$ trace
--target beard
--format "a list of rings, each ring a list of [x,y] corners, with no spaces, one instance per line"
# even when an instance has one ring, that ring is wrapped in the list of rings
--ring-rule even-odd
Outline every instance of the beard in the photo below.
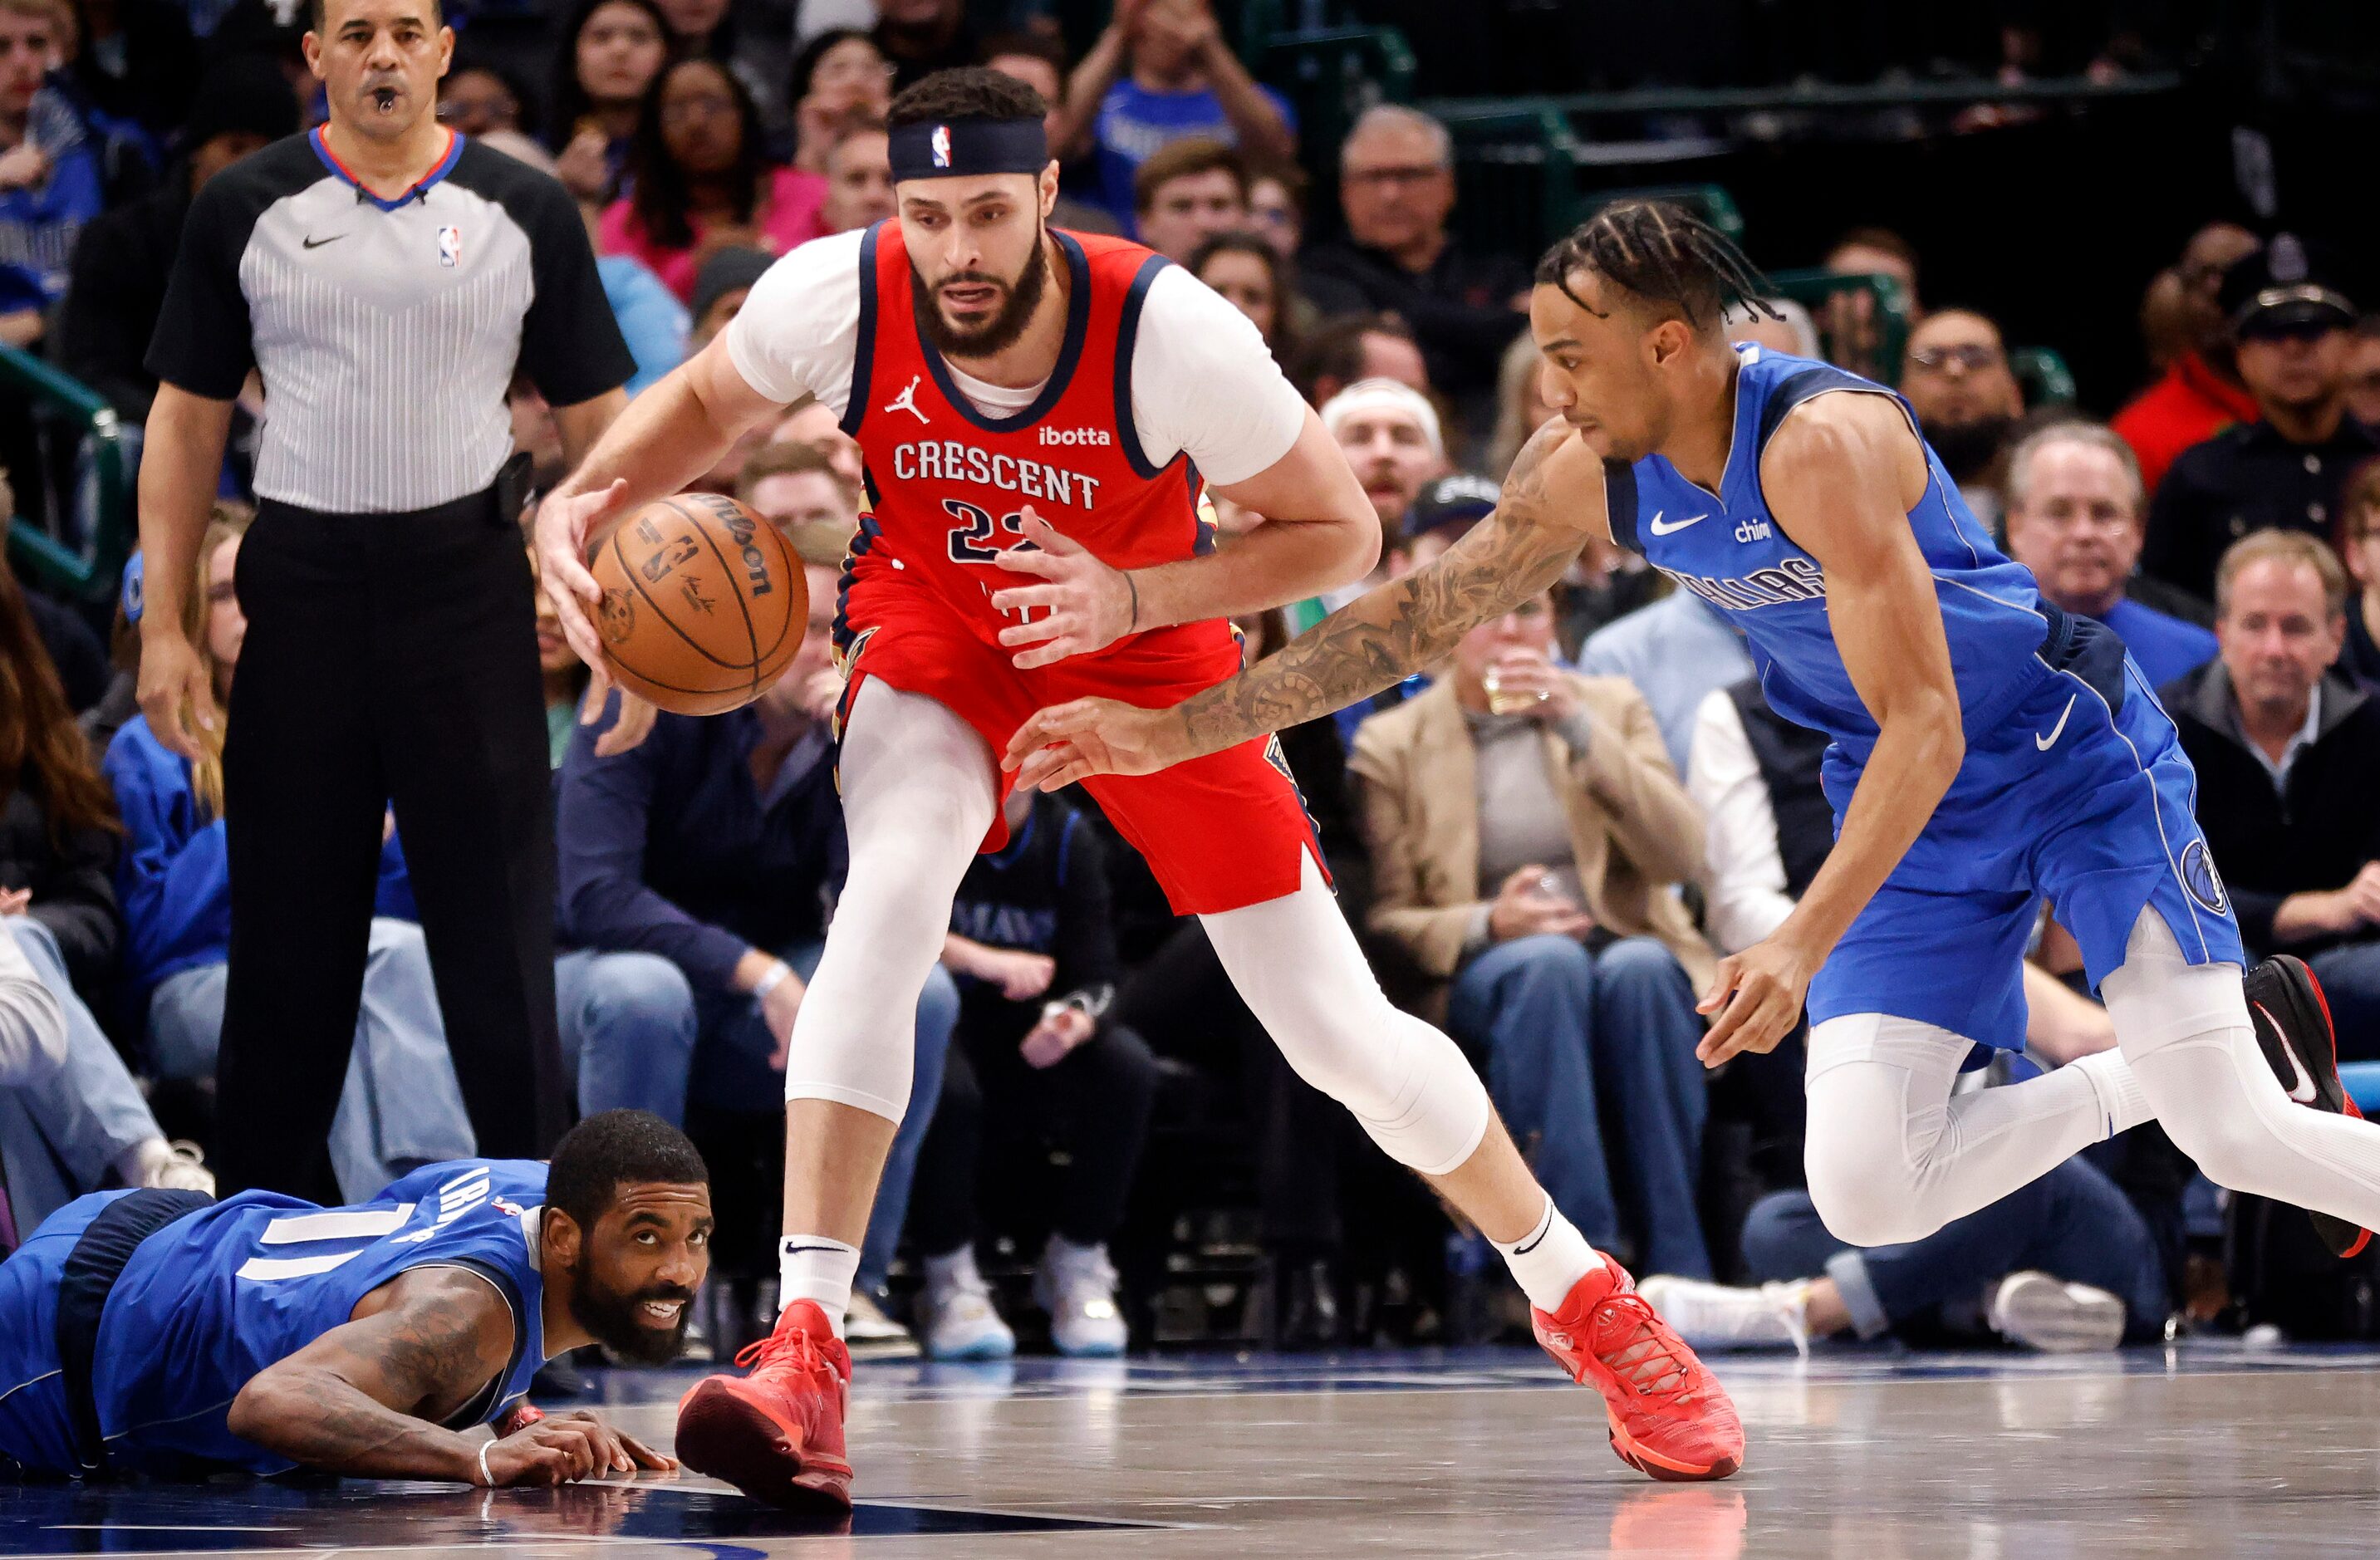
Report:
[[[1925,429],[1925,438],[1954,481],[1964,485],[1984,477],[2007,446],[2015,419],[2002,416],[1989,416],[1960,425],[1937,424]]]
[[[600,1287],[583,1261],[574,1272],[569,1308],[573,1320],[617,1356],[632,1363],[653,1365],[672,1363],[680,1354],[695,1296],[674,1286],[658,1286],[626,1295]],[[642,1321],[640,1308],[646,1301],[684,1300],[674,1327],[657,1329]]]
[[[1000,353],[1021,338],[1047,289],[1047,248],[1037,232],[1035,249],[1021,275],[1010,281],[979,272],[959,272],[941,278],[929,287],[913,268],[913,279],[920,304],[917,311],[920,333],[944,357],[984,358]],[[1000,290],[1003,301],[988,322],[969,330],[954,329],[942,313],[938,295],[941,287],[955,284],[989,285]]]

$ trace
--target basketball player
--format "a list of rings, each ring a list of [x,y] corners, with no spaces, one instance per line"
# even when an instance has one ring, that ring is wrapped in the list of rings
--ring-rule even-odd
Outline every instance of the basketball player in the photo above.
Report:
[[[468,1159],[424,1166],[361,1205],[325,1210],[272,1191],[247,1191],[220,1203],[190,1191],[133,1191],[86,1195],[53,1214],[0,1268],[0,1467],[63,1474],[194,1474],[225,1467],[270,1476],[300,1466],[352,1476],[454,1481],[480,1485],[545,1484],[676,1464],[585,1413],[546,1417],[525,1403],[531,1378],[546,1359],[595,1341],[632,1360],[661,1364],[677,1356],[690,1303],[708,1269],[711,1215],[704,1164],[685,1136],[650,1113],[614,1110],[589,1118],[563,1137],[551,1162]],[[468,1432],[499,1425],[493,1439]]]
[[[1603,531],[1726,613],[1747,636],[1768,699],[1783,715],[1831,735],[1824,781],[1838,811],[1840,840],[1795,909],[1767,939],[1725,960],[1702,1009],[1718,1015],[1699,1051],[1708,1065],[1772,1046],[1809,1010],[1807,1185],[1829,1229],[1859,1247],[1912,1241],[2004,1195],[2089,1144],[2154,1118],[2220,1184],[2312,1208],[2332,1248],[2348,1255],[2380,1218],[2380,1130],[2350,1119],[2321,995],[2296,960],[2271,960],[2248,975],[2225,892],[2192,815],[2193,778],[2168,719],[2113,635],[2042,599],[2030,574],[1997,553],[1894,393],[1827,364],[1727,343],[1721,309],[1760,296],[1759,280],[1730,243],[1672,206],[1628,201],[1609,208],[1548,253],[1530,308],[1547,402],[1560,411],[1521,452],[1498,510],[1439,561],[1347,606],[1262,664],[1170,710],[1092,699],[1042,711],[1018,732],[1005,758],[1030,785],[1155,771],[1342,707],[1445,658],[1466,631],[1548,587],[1589,537]],[[2022,1047],[2021,961],[2037,898],[2080,942],[2119,1046],[2017,1085],[1950,1097],[1970,1046]]]
[[[683,1402],[676,1447],[689,1466],[778,1503],[838,1507],[850,1502],[843,1423],[850,1361],[838,1336],[876,1178],[910,1089],[907,1009],[942,946],[953,895],[977,851],[1003,842],[1002,749],[1037,706],[1087,693],[1167,704],[1232,675],[1240,657],[1223,618],[1360,578],[1379,547],[1378,523],[1337,447],[1282,378],[1253,326],[1196,280],[1135,244],[1048,230],[1057,183],[1038,93],[1004,76],[971,68],[931,76],[901,94],[889,113],[899,219],[808,245],[777,262],[722,338],[638,400],[540,513],[547,586],[590,663],[601,663],[584,612],[596,597],[579,550],[592,522],[676,490],[747,427],[808,393],[836,409],[864,452],[875,499],[854,549],[838,630],[846,671],[841,771],[850,849],[850,878],[790,1037],[782,1314],[749,1378],[704,1381]],[[1095,783],[1093,793],[1184,913],[1201,915],[1222,963],[1301,1074],[1347,1105],[1388,1154],[1424,1175],[1501,1248],[1563,1362],[1603,1392],[1621,1457],[1660,1478],[1719,1478],[1741,1465],[1742,1427],[1717,1381],[1550,1203],[1494,1119],[1483,1085],[1450,1040],[1386,1001],[1331,896],[1301,803],[1269,744],[1251,736],[1156,778]],[[1196,508],[1201,481],[1269,519],[1242,541],[1210,552]],[[753,978],[769,991],[795,977],[771,967]]]

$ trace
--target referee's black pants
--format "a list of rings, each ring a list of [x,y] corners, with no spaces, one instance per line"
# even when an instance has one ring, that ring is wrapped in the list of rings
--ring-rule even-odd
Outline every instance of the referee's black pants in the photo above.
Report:
[[[486,493],[415,514],[330,514],[264,502],[239,550],[235,579],[248,626],[231,692],[225,764],[231,923],[226,1001],[218,1071],[216,1168],[225,1193],[261,1187],[336,1203],[326,1145],[353,1046],[387,806],[396,815],[457,1078],[482,1155],[542,1156],[565,1124],[553,979],[555,842],[531,574],[518,527]]]

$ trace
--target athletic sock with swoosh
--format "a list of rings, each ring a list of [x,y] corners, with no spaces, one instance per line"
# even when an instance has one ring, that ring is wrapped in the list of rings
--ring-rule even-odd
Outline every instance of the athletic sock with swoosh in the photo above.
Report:
[[[1592,1246],[1548,1196],[1543,1215],[1529,1235],[1513,1243],[1491,1242],[1506,1261],[1513,1277],[1536,1308],[1557,1312],[1581,1278],[1603,1262]]]
[[[837,1337],[841,1336],[860,1254],[856,1248],[830,1237],[802,1234],[783,1237],[780,1248],[780,1310],[804,1299],[815,1302],[826,1315]]]
[[[2112,1049],[2085,1056],[2068,1065],[2088,1078],[2098,1099],[2108,1138],[2153,1119],[2155,1113],[2131,1065],[2119,1051]]]

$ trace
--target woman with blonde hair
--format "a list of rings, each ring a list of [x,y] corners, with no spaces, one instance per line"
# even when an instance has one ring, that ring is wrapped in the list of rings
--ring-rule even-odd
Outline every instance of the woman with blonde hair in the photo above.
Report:
[[[103,768],[115,791],[128,839],[115,874],[127,933],[126,986],[141,1021],[152,1065],[164,1080],[212,1080],[221,1038],[231,917],[222,758],[229,696],[247,629],[235,582],[245,516],[219,505],[200,541],[183,627],[210,675],[216,713],[212,727],[186,720],[202,751],[196,762],[167,751],[141,715],[125,723],[108,746]],[[378,894],[364,958],[363,995],[343,1093],[328,1146],[332,1168],[347,1201],[362,1201],[418,1164],[471,1155],[476,1146],[450,1057],[393,817],[384,828]]]

